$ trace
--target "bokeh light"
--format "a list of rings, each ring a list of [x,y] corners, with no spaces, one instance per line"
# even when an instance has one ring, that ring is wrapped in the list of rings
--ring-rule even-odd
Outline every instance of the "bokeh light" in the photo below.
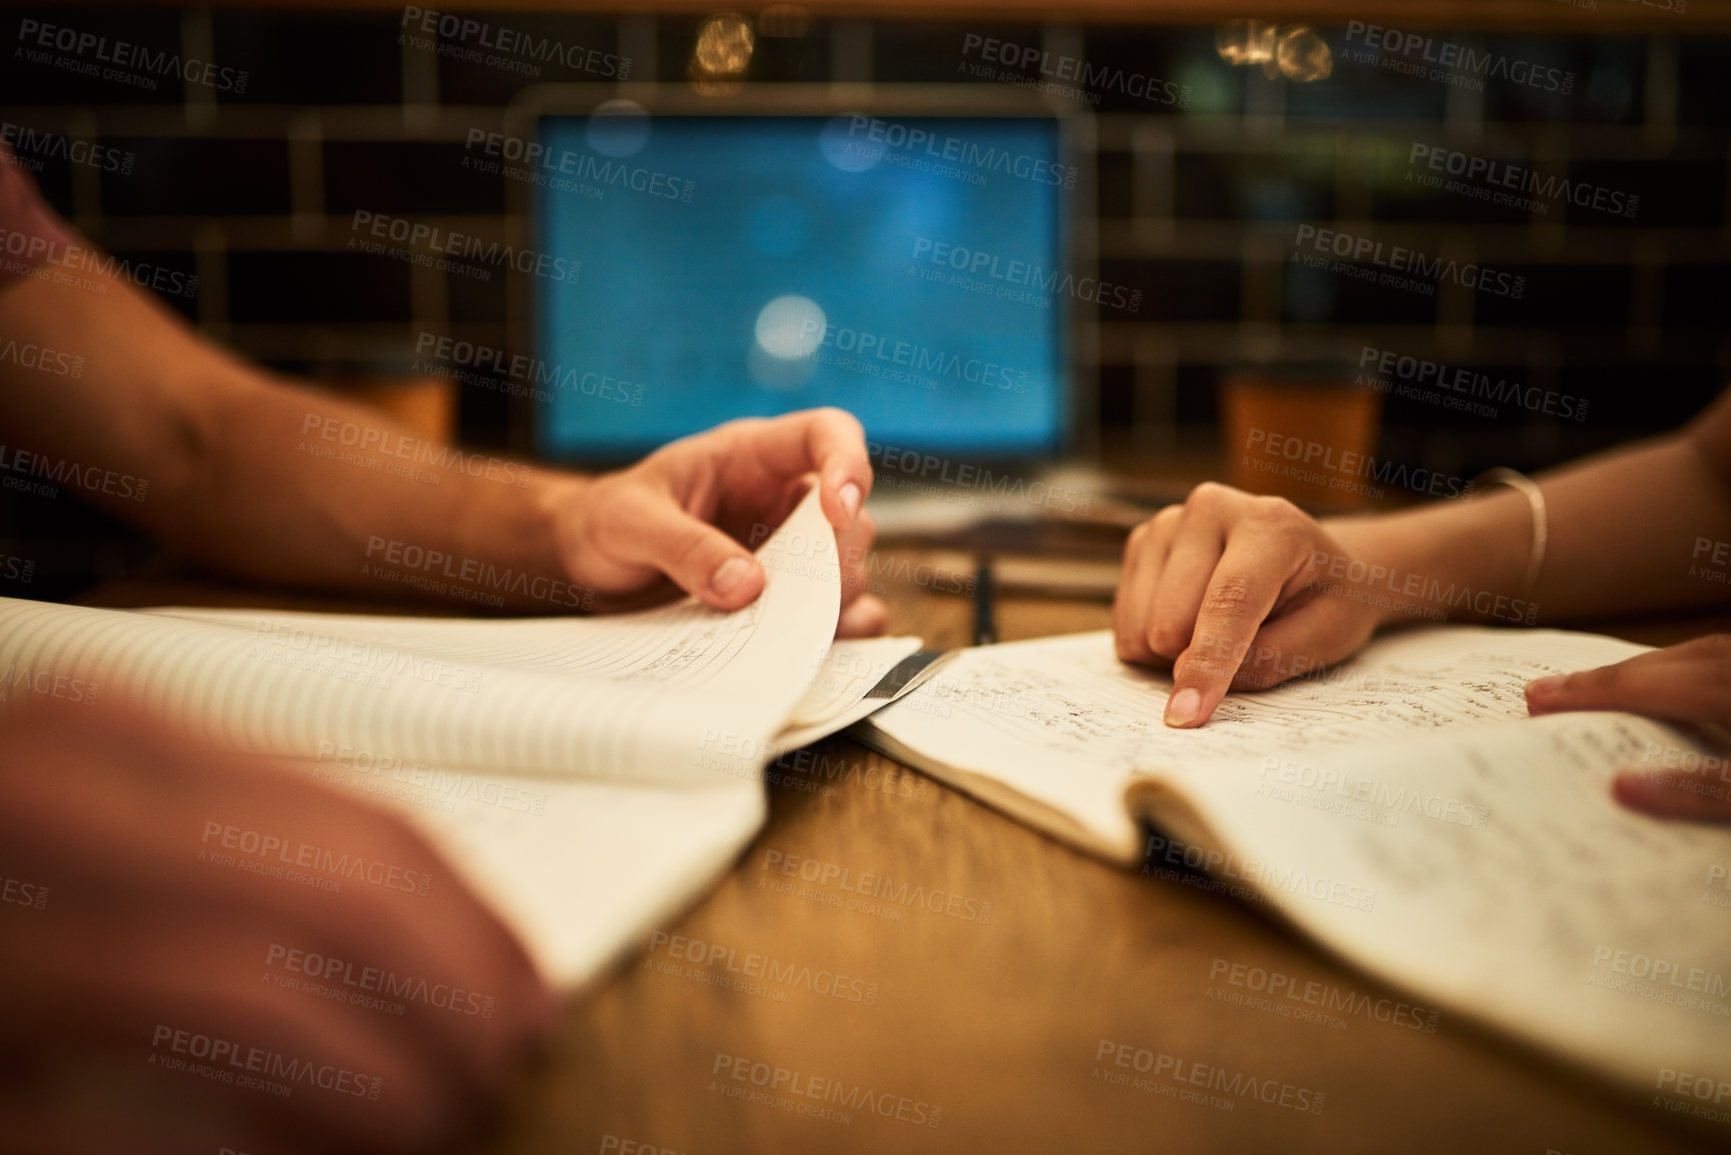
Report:
[[[794,293],[774,298],[764,306],[758,315],[755,326],[756,344],[766,353],[781,360],[795,360],[809,358],[819,346],[827,325],[827,318],[823,309],[809,298]]]
[[[1215,42],[1218,55],[1228,64],[1237,65],[1263,64],[1274,59],[1276,39],[1276,26],[1268,22],[1250,19],[1233,19],[1217,27]]]
[[[585,139],[591,149],[602,155],[619,158],[635,155],[647,144],[650,133],[650,119],[646,110],[637,102],[625,99],[612,99],[601,104],[591,113],[585,126]]]
[[[1325,80],[1332,72],[1333,62],[1332,51],[1324,39],[1309,26],[1294,26],[1281,31],[1276,48],[1276,59],[1280,72],[1291,80],[1302,83]]]
[[[688,72],[693,87],[704,95],[721,95],[738,90],[748,68],[755,45],[755,37],[750,22],[736,13],[724,13],[709,17],[701,24]]]
[[[832,118],[819,133],[818,147],[826,162],[840,171],[854,173],[863,172],[876,166],[884,157],[886,148],[880,143],[871,141],[865,132],[857,130],[858,121],[848,114]]]

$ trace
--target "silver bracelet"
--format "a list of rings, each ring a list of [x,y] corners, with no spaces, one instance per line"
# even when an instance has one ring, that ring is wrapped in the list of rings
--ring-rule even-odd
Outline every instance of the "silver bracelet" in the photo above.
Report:
[[[1491,485],[1502,484],[1515,489],[1527,499],[1532,515],[1532,545],[1529,560],[1522,579],[1520,595],[1523,600],[1530,600],[1545,559],[1548,541],[1548,519],[1546,502],[1540,487],[1530,478],[1524,474],[1506,467],[1496,467],[1480,475],[1476,481]]]

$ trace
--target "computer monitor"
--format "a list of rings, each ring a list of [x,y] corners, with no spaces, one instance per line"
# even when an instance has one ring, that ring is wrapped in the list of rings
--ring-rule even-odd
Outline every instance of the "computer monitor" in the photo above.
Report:
[[[1065,215],[1078,178],[1055,115],[903,115],[877,111],[663,114],[615,100],[587,114],[542,114],[535,120],[541,170],[531,194],[535,248],[583,263],[576,277],[535,279],[532,325],[536,353],[554,382],[535,406],[534,449],[549,459],[603,462],[630,458],[728,419],[834,404],[859,416],[873,442],[984,459],[1038,459],[1061,453],[1069,431],[1068,333],[1076,276],[1067,264]]]

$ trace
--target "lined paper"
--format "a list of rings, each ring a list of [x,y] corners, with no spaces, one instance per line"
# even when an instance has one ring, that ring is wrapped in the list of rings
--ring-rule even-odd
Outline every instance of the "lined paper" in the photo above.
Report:
[[[1408,743],[1326,751],[1314,758],[1315,778],[1326,771],[1335,782],[1376,785],[1352,792],[1384,800],[1366,813],[1323,809],[1222,776],[1188,772],[1178,784],[1188,806],[1209,828],[1209,841],[1239,855],[1302,865],[1311,875],[1376,891],[1370,909],[1274,890],[1267,895],[1292,921],[1364,969],[1454,1012],[1492,1024],[1651,1094],[1665,1069],[1731,1082],[1731,891],[1722,882],[1731,868],[1731,831],[1722,826],[1655,819],[1623,809],[1610,794],[1615,772],[1657,762],[1652,751],[1701,751],[1691,738],[1673,727],[1618,713],[1575,713],[1478,728],[1435,731]],[[1425,806],[1389,807],[1387,799],[1423,798]]]
[[[1376,641],[1352,660],[1316,678],[1294,681],[1262,693],[1229,695],[1206,727],[1172,730],[1161,722],[1171,678],[1118,661],[1109,630],[971,649],[913,695],[872,716],[865,728],[910,752],[995,781],[1065,815],[1087,833],[1084,848],[1124,862],[1138,861],[1142,852],[1136,821],[1124,805],[1124,792],[1141,774],[1192,771],[1218,776],[1233,769],[1254,775],[1271,754],[1292,758],[1323,749],[1411,737],[1435,729],[1493,725],[1526,716],[1523,687],[1531,678],[1623,659],[1645,648],[1605,637],[1555,631],[1515,631],[1471,628],[1409,631]]]

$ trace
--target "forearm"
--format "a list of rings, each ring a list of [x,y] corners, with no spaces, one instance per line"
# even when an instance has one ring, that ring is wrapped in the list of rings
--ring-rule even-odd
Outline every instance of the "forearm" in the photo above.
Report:
[[[1440,504],[1392,515],[1331,521],[1326,528],[1354,555],[1395,575],[1393,589],[1417,591],[1407,597],[1391,597],[1384,623],[1419,619],[1440,609],[1452,620],[1519,621],[1528,617],[1555,622],[1606,614],[1692,608],[1723,602],[1731,591],[1701,577],[1700,543],[1731,540],[1731,498],[1709,434],[1724,418],[1718,405],[1694,427],[1663,439],[1623,448],[1549,471],[1536,478],[1547,505],[1548,539],[1543,564],[1532,591],[1521,590],[1531,553],[1534,518],[1521,493],[1496,485],[1468,501]]]
[[[207,565],[257,578],[402,596],[445,583],[475,593],[464,601],[526,609],[570,609],[583,600],[566,585],[551,530],[553,503],[581,479],[488,458],[461,457],[426,443],[382,414],[309,389],[293,388],[201,340],[161,306],[122,281],[110,280],[105,294],[29,280],[0,292],[0,336],[33,341],[84,359],[78,377],[0,365],[0,441],[52,457],[56,465],[137,479],[120,492],[85,486],[87,496]]]
[[[188,519],[163,535],[208,564],[259,579],[414,597],[418,593],[466,603],[525,609],[568,610],[585,606],[584,592],[571,587],[555,548],[555,502],[583,479],[428,441],[379,412],[319,392],[261,380],[222,396],[216,427],[234,431],[210,454],[208,475],[181,515]]]

